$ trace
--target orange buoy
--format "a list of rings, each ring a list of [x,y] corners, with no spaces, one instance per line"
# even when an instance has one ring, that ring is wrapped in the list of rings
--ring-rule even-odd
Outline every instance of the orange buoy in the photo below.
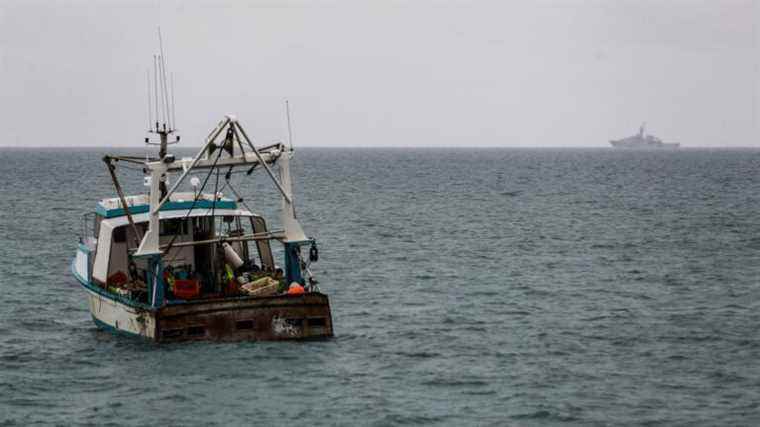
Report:
[[[290,284],[287,294],[290,295],[301,295],[305,293],[304,287],[298,283],[294,282]]]

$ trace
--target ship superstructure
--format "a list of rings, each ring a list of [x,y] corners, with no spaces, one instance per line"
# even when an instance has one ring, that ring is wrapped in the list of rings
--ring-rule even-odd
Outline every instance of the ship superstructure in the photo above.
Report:
[[[617,140],[611,140],[610,143],[613,147],[618,148],[641,149],[654,149],[667,148],[672,149],[677,148],[681,145],[678,143],[665,143],[660,139],[650,134],[645,134],[646,124],[642,122],[638,134]]]

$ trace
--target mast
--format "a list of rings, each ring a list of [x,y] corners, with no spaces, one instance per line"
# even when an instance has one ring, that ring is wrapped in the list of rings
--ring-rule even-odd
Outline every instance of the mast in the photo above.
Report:
[[[291,151],[293,149],[292,136],[291,118],[290,113],[289,102],[286,98],[285,102],[286,114],[287,121],[288,141],[288,145]]]
[[[168,152],[168,145],[179,142],[179,136],[172,142],[168,137],[177,131],[174,126],[174,91],[173,78],[170,86],[166,75],[173,76],[167,69],[161,34],[159,29],[160,55],[154,55],[154,94],[156,104],[155,127],[148,133],[158,135],[158,142],[151,142],[149,137],[144,138],[146,144],[159,146],[159,159],[145,162],[145,170],[150,176],[150,182],[148,230],[144,235],[134,256],[149,258],[153,281],[152,289],[155,293],[160,281],[161,255],[165,249],[161,247],[159,237],[159,212],[193,170],[205,169],[210,171],[243,166],[252,168],[261,165],[281,195],[282,203],[281,219],[284,230],[282,238],[288,252],[287,267],[289,280],[300,279],[298,245],[309,241],[295,215],[289,161],[292,155],[292,132],[289,105],[286,100],[286,110],[288,130],[288,148],[283,143],[257,148],[244,129],[233,115],[227,115],[207,137],[204,145],[192,159],[187,158],[177,159]],[[181,173],[178,178],[169,189],[167,179],[168,173]],[[279,160],[279,178],[269,167]],[[163,297],[159,294],[153,294],[153,304],[160,302]],[[224,141],[217,145],[216,140],[225,131]],[[213,161],[209,154],[219,149]],[[239,154],[234,147],[234,141],[238,142]]]
[[[285,104],[288,138],[288,147],[279,163],[280,181],[283,187],[281,219],[283,227],[285,231],[286,241],[302,241],[307,239],[300,225],[296,220],[295,207],[294,207],[292,191],[292,181],[290,171],[289,162],[293,154],[292,129],[289,101],[286,98]]]
[[[155,128],[150,129],[148,133],[158,135],[158,142],[151,142],[150,137],[145,138],[146,145],[159,145],[159,159],[164,162],[168,153],[168,145],[177,143],[181,140],[178,134],[173,142],[169,140],[169,136],[177,131],[174,126],[174,91],[173,78],[170,86],[167,80],[167,61],[164,53],[162,35],[159,26],[158,30],[159,48],[160,55],[154,55],[153,85],[154,89],[153,94],[156,108],[155,123]],[[168,192],[166,183],[167,177],[165,173],[158,177],[157,181],[157,190],[160,194],[160,199],[164,198]],[[153,187],[151,184],[151,192]]]

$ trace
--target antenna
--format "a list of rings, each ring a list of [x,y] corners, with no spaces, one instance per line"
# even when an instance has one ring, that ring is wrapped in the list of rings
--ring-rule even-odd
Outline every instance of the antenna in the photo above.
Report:
[[[291,150],[293,149],[292,136],[291,120],[290,113],[289,102],[286,98],[285,100],[286,116],[287,120],[288,140],[288,146],[289,144]]]
[[[174,75],[172,72],[170,75],[171,79],[170,84],[171,82],[171,112],[172,118],[171,116],[172,127],[175,131],[176,129],[175,109],[174,94]]]
[[[161,115],[159,107],[158,96],[158,84],[157,59],[156,55],[153,55],[154,62],[153,66],[154,70],[154,93],[156,110],[155,127],[155,131],[158,132],[159,130],[159,119]]]
[[[167,71],[167,63],[163,47],[163,40],[160,27],[158,27],[158,34],[160,54],[153,54],[153,93],[151,94],[150,69],[147,71],[149,106],[149,128],[148,133],[153,133],[159,136],[159,142],[151,142],[149,137],[144,138],[147,145],[159,145],[159,158],[163,159],[167,154],[167,145],[178,143],[181,138],[177,135],[175,141],[169,141],[168,136],[175,132],[174,125],[174,90],[173,75]],[[166,184],[161,182],[161,191],[164,195]],[[171,74],[171,89],[168,82],[167,74]],[[152,103],[155,102],[155,116],[152,110]],[[152,94],[154,100],[149,99]],[[155,127],[151,126],[155,123]]]
[[[150,85],[151,87],[150,76],[150,70],[148,69],[146,70],[147,84],[147,91],[148,115],[149,113],[148,120],[148,130],[149,132],[152,126],[152,109],[151,90]]]
[[[172,117],[171,110],[169,110],[169,100],[166,70],[167,67],[166,64],[167,63],[163,48],[162,36],[160,27],[158,27],[158,31],[160,54],[163,93],[163,97],[166,109],[166,121],[168,121],[169,129],[173,129]]]
[[[163,66],[163,59],[159,54],[159,72],[161,96],[162,108],[163,115],[162,117],[163,121],[162,125],[164,130],[166,130],[167,126],[169,112],[167,106],[166,85],[165,79],[162,77],[165,73]]]

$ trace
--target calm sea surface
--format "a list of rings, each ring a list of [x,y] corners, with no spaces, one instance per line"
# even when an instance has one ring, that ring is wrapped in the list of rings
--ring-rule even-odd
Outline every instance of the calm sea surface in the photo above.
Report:
[[[660,152],[625,152],[609,149],[299,150],[294,170],[299,216],[308,234],[319,238],[321,259],[315,270],[331,300],[336,338],[322,342],[157,345],[96,330],[86,307],[85,294],[68,270],[77,245],[81,214],[93,210],[97,199],[115,194],[100,158],[107,150],[0,150],[0,425],[57,424],[165,425],[555,425],[681,424],[686,425],[760,425],[760,150],[688,150]],[[260,171],[245,185],[239,184],[256,210],[271,216],[276,212],[271,184]],[[122,170],[129,192],[142,191],[140,172]]]

